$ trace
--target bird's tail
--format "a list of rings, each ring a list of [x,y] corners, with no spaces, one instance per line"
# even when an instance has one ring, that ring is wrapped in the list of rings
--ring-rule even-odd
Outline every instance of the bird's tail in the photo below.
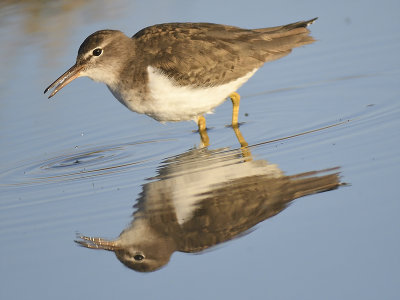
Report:
[[[313,43],[315,39],[309,35],[310,31],[307,27],[313,23],[318,18],[316,18],[306,21],[301,21],[281,26],[267,28],[253,29],[255,31],[262,34],[261,38],[265,41],[263,47],[268,50],[266,51],[268,55],[266,57],[265,62],[274,60],[280,58],[289,54],[293,48],[299,47],[304,45]]]
[[[303,28],[303,30],[299,30],[297,31],[308,32],[310,31],[306,28],[315,22],[318,18],[317,17],[306,21],[301,21],[284,25],[273,27],[254,29],[254,31],[255,31],[263,33],[276,34],[278,34],[276,35],[288,33],[293,30]]]
[[[289,185],[289,189],[293,190],[293,200],[307,195],[318,193],[336,189],[340,186],[345,184],[341,183],[340,180],[339,173],[337,172],[339,168],[333,168],[317,171],[308,172],[295,175],[289,176],[291,184]]]

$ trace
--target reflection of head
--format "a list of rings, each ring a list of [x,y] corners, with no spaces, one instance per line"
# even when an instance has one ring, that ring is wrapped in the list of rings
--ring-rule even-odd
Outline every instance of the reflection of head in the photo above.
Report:
[[[161,238],[153,243],[149,243],[135,244],[122,248],[115,250],[115,254],[120,261],[126,266],[131,269],[142,272],[151,272],[156,270],[164,266],[169,262],[171,255],[175,250],[172,243],[166,239]]]
[[[88,248],[106,250],[114,252],[118,259],[127,267],[140,272],[149,272],[154,271],[162,267],[168,263],[172,254],[176,249],[174,241],[168,236],[163,237],[154,232],[153,230],[141,222],[134,221],[132,225],[129,229],[122,232],[119,238],[113,241],[110,241],[100,238],[80,236],[76,242],[82,246]]]

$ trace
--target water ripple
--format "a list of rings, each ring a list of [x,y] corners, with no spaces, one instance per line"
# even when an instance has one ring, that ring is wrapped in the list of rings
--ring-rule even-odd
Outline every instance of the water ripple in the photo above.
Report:
[[[104,146],[100,146],[89,149],[70,151],[60,155],[55,155],[42,161],[36,159],[18,163],[17,165],[4,171],[0,172],[0,186],[24,186],[39,183],[46,183],[76,180],[125,172],[152,159],[154,154],[143,150],[147,145],[160,141],[145,141],[147,142],[126,143]]]

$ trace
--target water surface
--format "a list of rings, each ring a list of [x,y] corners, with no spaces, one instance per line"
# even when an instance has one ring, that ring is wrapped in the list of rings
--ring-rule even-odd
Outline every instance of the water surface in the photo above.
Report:
[[[400,292],[400,234],[398,186],[400,122],[400,67],[399,2],[395,1],[339,2],[318,1],[244,2],[205,1],[193,3],[182,1],[112,1],[4,1],[0,6],[0,106],[0,235],[1,299],[137,298],[146,299],[270,299],[397,299]],[[106,28],[120,29],[130,35],[150,24],[177,21],[205,21],[252,28],[278,25],[319,16],[319,20],[310,27],[317,43],[294,50],[288,57],[265,65],[239,91],[242,97],[239,119],[243,124],[240,129],[250,148],[241,150],[233,129],[225,126],[230,122],[231,105],[228,101],[207,117],[210,141],[209,148],[200,148],[200,140],[193,122],[161,124],[147,117],[130,112],[113,98],[105,86],[83,78],[75,81],[49,101],[43,94],[44,88],[74,63],[78,47],[85,37],[96,30]],[[144,274],[127,268],[110,252],[82,248],[74,242],[76,234],[113,240],[132,225],[139,212],[154,226],[156,218],[176,218],[174,226],[198,216],[221,215],[212,207],[229,207],[229,199],[240,208],[232,214],[250,221],[233,235],[212,244],[201,256],[176,250],[161,270]],[[288,196],[290,181],[314,178],[329,178],[334,184]],[[270,209],[274,199],[286,199],[285,205]],[[233,224],[227,220],[208,217],[215,224]],[[193,232],[209,227],[200,222]],[[258,220],[254,212],[268,211]],[[234,231],[220,226],[215,232]],[[261,209],[250,210],[257,204]]]

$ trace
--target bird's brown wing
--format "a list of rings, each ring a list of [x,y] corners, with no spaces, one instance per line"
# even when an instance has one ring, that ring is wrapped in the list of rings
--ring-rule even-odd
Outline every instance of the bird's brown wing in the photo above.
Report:
[[[143,64],[155,67],[182,85],[205,86],[224,84],[243,76],[257,68],[261,67],[264,62],[275,60],[290,53],[292,48],[305,44],[313,42],[312,38],[308,36],[309,31],[305,28],[307,23],[300,22],[278,27],[250,30],[230,26],[207,23],[174,23],[155,25],[141,30],[132,37],[136,45],[136,54]]]

